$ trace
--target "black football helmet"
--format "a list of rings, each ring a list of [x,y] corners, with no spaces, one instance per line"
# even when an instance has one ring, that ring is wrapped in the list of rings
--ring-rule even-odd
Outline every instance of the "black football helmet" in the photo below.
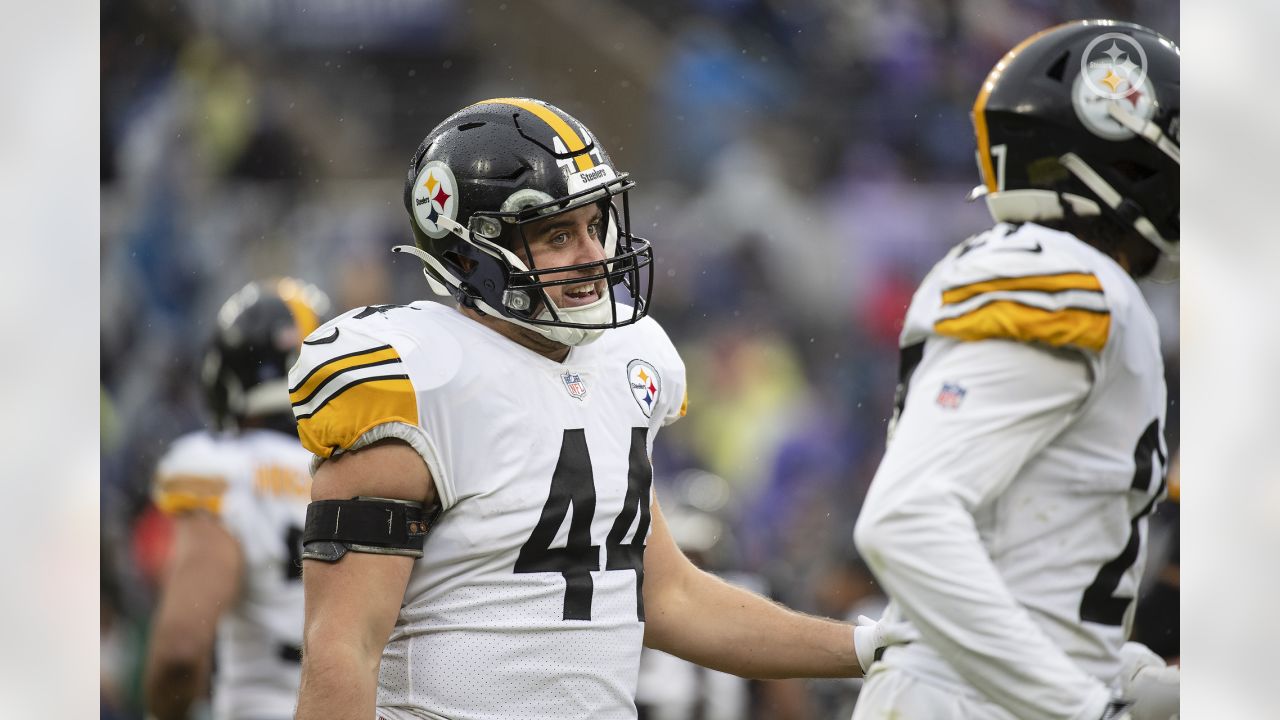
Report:
[[[972,108],[982,183],[970,197],[984,196],[996,221],[1053,221],[1105,216],[1158,248],[1163,265],[1176,264],[1179,249],[1180,117],[1180,50],[1172,41],[1143,26],[1108,20],[1081,20],[1054,26],[1027,39],[1003,56],[987,77]]]
[[[528,98],[497,98],[476,103],[450,116],[427,135],[412,156],[404,188],[404,204],[409,213],[416,247],[400,246],[394,250],[413,254],[424,262],[424,272],[434,293],[453,296],[460,304],[531,329],[564,345],[581,345],[596,339],[603,330],[635,323],[647,314],[652,287],[652,250],[649,242],[632,234],[627,193],[635,185],[626,173],[618,173],[593,134],[576,119],[551,104]],[[528,267],[514,252],[523,248],[525,258],[532,258],[523,228],[526,224],[593,203],[599,204],[606,228],[600,234],[605,256],[601,261],[551,268]],[[545,291],[547,287],[602,279],[609,291],[591,305],[559,309]],[[619,285],[631,295],[631,305],[617,303]],[[546,275],[576,270],[574,276],[551,280]]]
[[[218,313],[216,327],[205,355],[202,376],[208,407],[218,428],[225,429],[239,427],[248,418],[263,418],[267,426],[283,428],[293,422],[286,375],[298,356],[302,340],[319,326],[328,310],[328,297],[314,285],[290,278],[279,278],[248,284],[225,301]]]

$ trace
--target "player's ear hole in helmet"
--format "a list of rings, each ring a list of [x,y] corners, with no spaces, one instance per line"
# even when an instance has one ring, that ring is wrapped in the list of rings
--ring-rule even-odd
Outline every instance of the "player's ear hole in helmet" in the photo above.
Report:
[[[628,193],[635,185],[628,174],[616,172],[607,153],[583,124],[553,105],[527,98],[500,98],[480,102],[459,111],[431,131],[412,155],[404,190],[404,204],[410,215],[415,247],[400,246],[394,249],[416,255],[424,264],[424,273],[433,292],[453,297],[459,304],[530,329],[564,345],[581,345],[596,339],[604,330],[632,324],[647,315],[652,291],[652,249],[648,241],[632,234]],[[538,267],[529,232],[538,223],[592,204],[598,207],[602,226],[597,236],[602,248],[601,259],[553,267]],[[597,281],[602,291],[593,303],[561,308],[549,290]]]
[[[286,277],[251,282],[229,297],[218,312],[214,331],[206,349],[201,372],[207,407],[217,428],[228,429],[255,426],[269,427],[290,433],[296,432],[288,392],[287,374],[299,354],[302,340],[325,320],[330,304],[326,295],[313,284]]]
[[[1035,222],[1066,231],[1110,253],[1124,255],[1132,275],[1174,275],[1179,252],[1180,116],[1180,51],[1174,43],[1149,28],[1105,19],[1067,22],[1033,35],[1006,54],[989,73],[973,105],[973,118],[982,183],[970,197],[984,196],[995,221]]]

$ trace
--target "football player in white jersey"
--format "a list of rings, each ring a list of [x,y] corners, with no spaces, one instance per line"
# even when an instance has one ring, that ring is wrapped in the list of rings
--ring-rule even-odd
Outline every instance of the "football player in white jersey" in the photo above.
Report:
[[[1144,563],[1147,517],[1165,494],[1165,382],[1156,322],[1134,279],[1167,270],[1177,259],[1179,243],[1179,49],[1149,28],[1111,21],[1078,21],[1045,30],[1012,49],[990,72],[972,109],[985,198],[997,225],[953,248],[925,278],[910,304],[901,338],[902,369],[888,448],[862,507],[855,533],[856,545],[892,599],[885,617],[907,619],[921,635],[920,641],[888,648],[867,678],[854,719],[1096,719],[1128,712],[1135,718],[1169,717],[1177,703],[1177,671],[1161,696],[1148,696],[1122,660]],[[1127,710],[1112,697],[1115,683],[1132,702]]]
[[[266,720],[293,717],[299,680],[303,603],[300,560],[302,531],[310,492],[309,453],[299,446],[287,391],[286,372],[296,359],[302,338],[317,327],[329,302],[314,286],[288,278],[248,284],[223,304],[202,372],[209,407],[219,430],[194,432],[178,439],[158,463],[153,489],[154,503],[174,518],[175,540],[159,603],[154,615],[145,678],[145,694],[150,715],[161,720],[187,718],[207,687],[216,644],[216,671],[212,681],[212,715],[215,720]]]
[[[311,334],[289,378],[302,443],[317,456],[304,539],[305,633],[299,719],[384,720],[513,718],[617,720],[636,717],[635,692],[642,643],[713,668],[752,677],[860,675],[875,646],[893,638],[887,627],[861,628],[795,613],[696,569],[676,548],[652,491],[651,448],[659,429],[685,415],[686,369],[663,329],[648,315],[652,248],[631,232],[627,194],[634,182],[615,168],[592,132],[562,110],[536,99],[502,98],[479,102],[452,115],[428,134],[411,159],[404,195],[416,246],[396,248],[420,257],[431,289],[455,298],[457,307],[428,302],[366,307],[343,315]]]

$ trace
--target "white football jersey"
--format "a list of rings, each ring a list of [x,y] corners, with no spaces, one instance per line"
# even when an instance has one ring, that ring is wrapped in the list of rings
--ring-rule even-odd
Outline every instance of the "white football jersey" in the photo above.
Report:
[[[1029,223],[1018,226],[1002,224],[955,247],[927,276],[913,298],[901,338],[903,364],[897,411],[886,455],[868,493],[859,522],[858,543],[873,549],[866,558],[892,597],[890,615],[915,621],[923,640],[885,651],[882,671],[900,668],[956,692],[979,692],[1010,712],[993,708],[991,717],[1067,717],[1105,702],[1104,687],[1120,670],[1118,651],[1131,630],[1137,588],[1145,560],[1146,519],[1164,492],[1166,391],[1156,321],[1132,278],[1114,260],[1070,235]],[[894,559],[878,555],[884,547],[894,548]]]
[[[213,513],[239,544],[244,564],[239,600],[222,615],[217,628],[215,674],[212,691],[214,717],[218,720],[243,720],[293,717],[300,677],[300,651],[303,622],[303,595],[300,560],[301,536],[310,495],[309,454],[298,442],[297,438],[274,430],[255,429],[234,433],[195,432],[177,440],[158,464],[153,492],[154,501],[162,511],[172,514],[198,509]]]
[[[311,334],[289,379],[301,439],[320,459],[393,436],[417,449],[432,474],[443,510],[414,566],[398,620],[382,657],[378,696],[379,713],[386,718],[497,719],[635,718],[634,698],[643,633],[643,551],[650,527],[651,449],[657,430],[685,413],[685,366],[660,326],[651,318],[606,332],[594,343],[574,348],[561,364],[519,345],[452,308],[428,301],[404,306],[374,306],[344,314]]]

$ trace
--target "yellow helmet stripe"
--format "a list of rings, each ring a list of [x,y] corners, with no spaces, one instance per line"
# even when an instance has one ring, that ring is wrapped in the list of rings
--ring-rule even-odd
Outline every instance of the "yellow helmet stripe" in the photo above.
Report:
[[[1059,24],[1036,33],[1022,41],[1002,57],[987,76],[978,94],[972,109],[972,116],[977,142],[977,150],[984,182],[989,192],[995,192],[999,189],[997,185],[997,177],[992,160],[989,133],[986,116],[986,107],[990,94],[999,78],[1011,62],[1022,50],[1041,37],[1060,28],[1081,22],[1073,21]]]
[[[511,105],[530,112],[542,120],[556,132],[570,153],[579,153],[573,157],[579,171],[589,170],[594,167],[594,162],[589,153],[582,152],[586,147],[584,142],[565,120],[545,106],[534,101],[522,98],[494,98],[475,104],[486,104],[490,103]]]
[[[299,283],[291,278],[282,278],[276,284],[276,291],[289,310],[300,333],[300,339],[309,336],[319,325],[319,319],[315,312],[303,298],[303,291]]]

